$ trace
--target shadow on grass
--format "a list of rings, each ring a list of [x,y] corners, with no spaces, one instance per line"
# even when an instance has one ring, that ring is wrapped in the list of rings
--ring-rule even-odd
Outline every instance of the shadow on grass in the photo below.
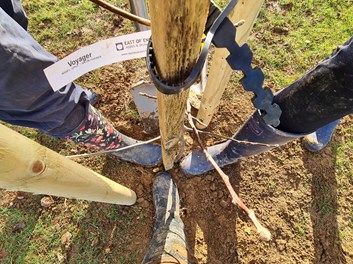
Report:
[[[325,263],[347,263],[341,245],[341,240],[339,234],[339,229],[337,219],[338,206],[337,197],[337,182],[335,172],[336,157],[329,146],[325,149],[318,153],[313,154],[307,151],[304,156],[304,164],[307,170],[312,174],[311,195],[312,195],[311,218],[313,230],[315,255],[314,263],[320,264]]]

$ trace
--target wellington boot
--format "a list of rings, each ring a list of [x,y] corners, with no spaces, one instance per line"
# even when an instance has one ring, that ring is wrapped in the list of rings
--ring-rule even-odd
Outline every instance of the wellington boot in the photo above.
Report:
[[[154,233],[148,249],[142,263],[144,264],[165,263],[180,263],[184,264],[188,263],[187,256],[187,251],[184,230],[184,225],[179,215],[179,196],[177,188],[170,175],[166,172],[157,173],[157,177],[153,185],[153,197],[155,209],[156,211],[154,229]]]
[[[120,133],[104,118],[100,112],[90,105],[88,111],[87,119],[83,121],[77,130],[66,136],[65,139],[78,143],[82,143],[86,146],[101,150],[112,150],[117,149],[138,143],[140,143],[140,141],[135,140]],[[128,149],[113,153],[112,154],[126,161],[132,162],[137,164],[149,166],[154,166],[160,164],[162,159],[161,148],[158,144],[144,144]]]
[[[331,139],[336,128],[340,121],[340,119],[337,120],[332,122],[324,126],[313,133],[310,134],[304,137],[304,145],[306,149],[312,152],[317,152],[321,150],[327,146],[331,140]]]
[[[259,111],[256,111],[246,122],[234,136],[235,141],[229,140],[223,143],[212,146],[207,148],[209,153],[220,167],[237,162],[241,158],[245,158],[254,155],[259,154],[272,149],[273,148],[305,135],[299,134],[293,134],[280,131],[265,123],[260,115]],[[202,150],[197,150],[188,155],[181,163],[180,165],[183,172],[189,175],[197,175],[205,173],[213,169],[212,165],[206,158]]]

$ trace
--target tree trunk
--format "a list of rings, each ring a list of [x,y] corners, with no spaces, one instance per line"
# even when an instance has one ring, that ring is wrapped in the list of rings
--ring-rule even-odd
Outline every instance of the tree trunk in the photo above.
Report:
[[[160,78],[167,81],[168,83],[177,84],[183,81],[187,77],[197,60],[200,50],[200,44],[208,12],[209,4],[209,0],[151,0],[149,3],[152,26],[152,31],[153,47],[155,52],[157,68]],[[188,90],[181,93],[172,95],[166,95],[158,92],[158,101],[159,121],[162,145],[163,162],[166,170],[171,169],[176,161],[180,158],[184,150],[184,130],[183,125],[185,114],[186,103],[189,91]]]

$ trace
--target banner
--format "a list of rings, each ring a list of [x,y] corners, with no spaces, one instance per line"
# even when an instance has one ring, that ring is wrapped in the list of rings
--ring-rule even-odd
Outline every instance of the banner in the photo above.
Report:
[[[84,74],[100,67],[114,63],[139,58],[146,57],[147,45],[152,32],[149,30],[103,40],[88,46],[86,46],[76,51],[43,70],[53,90],[56,91],[62,88]]]

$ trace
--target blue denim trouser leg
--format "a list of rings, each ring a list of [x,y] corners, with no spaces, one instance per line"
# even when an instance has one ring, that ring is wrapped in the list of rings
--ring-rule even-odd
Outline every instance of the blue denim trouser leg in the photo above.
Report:
[[[16,0],[2,0],[0,6],[0,120],[11,124],[36,128],[45,133],[57,137],[63,137],[77,128],[85,118],[88,110],[89,101],[83,89],[74,83],[69,84],[58,92],[54,92],[51,87],[44,74],[43,69],[51,65],[57,61],[56,57],[46,51],[40,44],[36,42],[26,30],[27,24],[27,19],[25,13],[22,8],[20,1]]]

